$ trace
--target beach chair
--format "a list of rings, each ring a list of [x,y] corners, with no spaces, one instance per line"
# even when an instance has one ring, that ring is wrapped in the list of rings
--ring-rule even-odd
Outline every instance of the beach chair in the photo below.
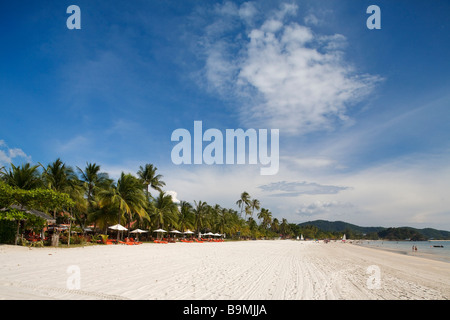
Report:
[[[127,243],[129,245],[138,245],[143,243],[141,242],[136,241],[132,238],[130,238]]]

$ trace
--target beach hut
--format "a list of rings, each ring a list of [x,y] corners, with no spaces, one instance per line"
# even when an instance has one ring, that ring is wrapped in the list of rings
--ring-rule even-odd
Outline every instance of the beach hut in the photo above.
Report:
[[[0,208],[0,211],[5,212],[9,211],[10,209],[14,209],[20,211],[33,215],[42,219],[46,221],[47,226],[56,223],[56,220],[45,213],[34,209],[30,209],[23,206],[16,205],[12,205],[8,207],[10,208]],[[17,219],[17,230],[15,240],[15,244],[17,245],[19,237],[19,231],[20,227],[21,219]],[[45,229],[41,230],[41,238],[44,238],[44,230]],[[58,240],[59,242],[59,237]]]

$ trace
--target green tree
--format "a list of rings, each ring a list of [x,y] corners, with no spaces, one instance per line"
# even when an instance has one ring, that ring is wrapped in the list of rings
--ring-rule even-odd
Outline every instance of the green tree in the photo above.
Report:
[[[258,217],[261,221],[261,226],[265,229],[269,228],[268,227],[272,222],[272,214],[268,209],[262,208],[259,214],[258,213]]]
[[[100,172],[101,169],[100,166],[95,163],[87,163],[85,168],[83,171],[81,168],[77,167],[78,172],[80,176],[80,180],[84,193],[87,203],[85,212],[80,214],[77,218],[83,229],[90,214],[90,213],[98,209],[98,202],[96,196],[103,190],[108,190],[113,187],[113,180],[109,178],[108,174],[104,172]]]
[[[68,209],[72,207],[74,203],[67,194],[47,189],[38,189],[26,190],[15,188],[5,184],[4,182],[0,182],[0,210],[0,220],[17,221],[16,244],[19,234],[20,222],[25,220],[29,221],[31,225],[40,227],[42,229],[44,223],[43,219],[38,218],[33,215],[21,210],[14,208],[10,208],[13,204],[25,209],[34,209],[46,212],[51,208],[59,207]]]
[[[44,169],[42,174],[43,180],[46,186],[50,189],[60,192],[64,192],[69,193],[69,190],[79,183],[78,179],[72,167],[68,166],[64,163],[63,163],[59,157],[57,160],[45,167],[41,165]]]
[[[260,209],[260,201],[257,199],[254,199],[250,200],[249,206],[251,209],[251,216],[253,219],[253,214],[255,209],[258,210]]]
[[[12,186],[25,190],[29,190],[41,187],[43,186],[41,175],[38,170],[39,165],[32,165],[28,163],[16,167],[15,165],[11,163],[11,167],[7,172],[5,168],[1,173],[3,181]]]
[[[100,191],[99,195],[101,207],[111,205],[117,208],[118,223],[120,224],[121,217],[125,217],[130,222],[134,219],[140,219],[148,217],[146,210],[146,199],[140,183],[138,179],[130,174],[126,174],[122,172],[116,186],[113,185],[108,189]],[[118,232],[117,239],[120,237]]]
[[[76,192],[80,192],[79,185],[79,181],[73,169],[64,163],[58,158],[56,161],[50,164],[46,167],[41,165],[44,169],[42,176],[45,185],[50,189],[59,192],[63,192],[74,196],[75,200],[77,198],[75,194]],[[56,212],[58,208],[53,208],[53,215],[56,219]]]
[[[152,216],[155,220],[157,228],[162,228],[172,226],[176,226],[178,219],[178,210],[177,206],[173,201],[171,195],[164,193],[166,192],[161,191],[158,196],[155,200],[153,204],[153,212]]]
[[[280,231],[282,235],[283,233],[283,237],[285,237],[289,236],[291,231],[288,223],[286,219],[284,218],[283,217],[282,222],[280,225]]]
[[[236,203],[241,210],[241,215],[242,217],[243,210],[250,205],[250,196],[248,192],[244,191],[241,195],[239,200],[236,201]]]
[[[180,213],[178,216],[178,226],[183,233],[186,229],[188,229],[193,228],[194,224],[194,219],[193,208],[192,206],[189,202],[185,201],[181,201],[180,206]]]
[[[195,219],[194,224],[195,227],[197,231],[197,233],[200,232],[203,227],[204,221],[206,216],[207,208],[207,203],[202,201],[198,201],[198,202],[194,200],[194,205],[195,203],[194,211],[193,209]]]
[[[161,180],[164,177],[160,174],[156,174],[156,172],[157,168],[152,165],[154,164],[146,164],[144,167],[140,166],[139,170],[137,173],[140,180],[143,185],[146,192],[147,198],[149,198],[149,187],[151,187],[156,190],[160,192],[162,191],[162,187],[166,186],[165,185],[165,182]]]

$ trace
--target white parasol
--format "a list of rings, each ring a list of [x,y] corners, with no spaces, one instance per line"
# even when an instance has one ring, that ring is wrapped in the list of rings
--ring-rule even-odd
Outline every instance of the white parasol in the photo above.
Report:
[[[108,227],[113,230],[123,231],[127,231],[128,229],[119,224],[117,224],[113,226]]]
[[[136,229],[130,232],[131,233],[139,234],[142,233],[146,233],[149,231],[145,230],[142,230],[138,228],[139,229]],[[138,237],[136,234],[136,238],[138,242]]]
[[[153,232],[161,233],[165,233],[168,232],[162,229],[156,229],[158,230],[154,230]]]
[[[123,226],[119,224],[116,224],[116,225],[109,227],[109,228],[113,230],[117,230],[118,231],[117,234],[117,242],[119,239],[119,231],[127,231],[128,229]]]
[[[149,232],[147,230],[136,229],[132,231],[130,232],[132,233],[144,233]]]

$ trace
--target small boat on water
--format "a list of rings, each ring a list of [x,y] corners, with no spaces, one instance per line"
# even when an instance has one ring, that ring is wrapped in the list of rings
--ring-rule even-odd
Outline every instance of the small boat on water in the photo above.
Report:
[[[442,248],[445,246],[441,245],[433,245],[433,247],[438,248]]]

